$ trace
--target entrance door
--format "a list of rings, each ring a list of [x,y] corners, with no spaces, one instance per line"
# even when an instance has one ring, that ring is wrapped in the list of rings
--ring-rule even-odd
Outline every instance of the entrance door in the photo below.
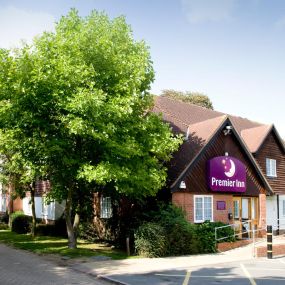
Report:
[[[258,222],[258,198],[254,197],[233,197],[233,214],[234,222],[236,225],[236,231],[241,233],[242,232],[249,232],[249,234],[242,235],[244,236],[251,237],[250,231],[257,228]],[[245,222],[249,221],[249,223]]]

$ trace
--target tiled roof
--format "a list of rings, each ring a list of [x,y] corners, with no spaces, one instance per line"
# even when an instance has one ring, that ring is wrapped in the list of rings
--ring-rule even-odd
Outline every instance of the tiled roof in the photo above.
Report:
[[[246,129],[241,131],[241,135],[245,142],[246,142],[247,146],[252,153],[253,153],[257,152],[259,148],[262,144],[264,140],[267,136],[270,131],[271,131],[272,127],[272,125],[262,125],[257,127]]]
[[[168,176],[170,185],[179,178],[184,171],[189,167],[202,150],[216,132],[228,118],[230,123],[232,124],[238,135],[243,138],[244,143],[249,151],[252,152],[257,149],[267,136],[271,126],[261,124],[241,117],[230,115],[191,104],[161,96],[157,96],[155,99],[155,104],[153,110],[153,112],[162,114],[164,120],[170,124],[174,133],[181,133],[186,136],[187,132],[189,134],[189,138],[184,142],[170,163]],[[265,183],[267,184],[266,178]]]
[[[156,96],[155,99],[155,106],[153,111],[157,113],[162,113],[164,120],[170,123],[173,128],[175,132],[179,132],[186,133],[188,125],[191,125],[206,121],[215,118],[227,115],[230,119],[238,133],[242,136],[247,146],[251,149],[256,149],[262,143],[267,133],[263,130],[267,130],[269,126],[240,117],[227,114],[198,106],[188,103],[183,102],[162,96]],[[262,130],[258,135],[258,136],[253,133],[251,129]],[[204,128],[203,123],[199,127]],[[248,128],[249,130],[245,132]]]

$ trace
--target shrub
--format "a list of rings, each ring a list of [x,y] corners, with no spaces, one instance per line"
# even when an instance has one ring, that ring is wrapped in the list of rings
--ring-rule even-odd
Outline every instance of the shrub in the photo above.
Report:
[[[19,234],[24,234],[29,232],[31,228],[31,222],[32,218],[29,216],[24,215],[22,212],[16,212],[12,214],[12,225],[11,230]]]
[[[215,235],[213,229],[213,228],[210,222],[204,222],[204,223],[196,225],[196,231],[197,237],[199,244],[199,253],[209,253],[216,252],[216,246]]]
[[[196,235],[196,226],[185,221],[183,223],[182,221],[177,223],[167,232],[168,246],[167,254],[170,255],[181,255],[194,254],[199,253],[199,244]]]
[[[150,222],[148,222],[139,227],[135,233],[135,249],[138,254],[145,257],[159,257],[164,256],[166,255],[167,247],[167,239],[166,237],[164,228],[160,225],[156,223]]]
[[[90,242],[94,242],[98,240],[99,239],[97,231],[92,222],[82,222],[84,223],[80,223],[78,231],[78,237],[85,240]]]
[[[233,228],[231,227],[223,227],[225,228],[220,228],[216,231],[217,233],[217,239],[221,239],[217,241],[219,242],[232,242],[236,240],[235,236],[234,235],[235,233]],[[214,233],[215,232],[215,228],[218,227],[226,226],[227,224],[220,222],[213,222],[209,224],[213,229]]]
[[[5,214],[0,215],[0,223],[3,223],[8,224],[9,220],[9,215],[7,213],[3,213]]]
[[[5,230],[9,229],[9,226],[5,223],[0,223],[0,230]]]
[[[42,236],[46,236],[63,237],[67,237],[66,227],[65,220],[61,218],[57,220],[56,220],[54,224],[38,224],[36,228],[36,234]]]
[[[194,254],[199,252],[198,242],[196,236],[196,229],[195,225],[189,223],[185,218],[183,211],[179,208],[173,205],[168,205],[161,208],[155,216],[155,220],[165,229],[168,242],[167,255],[177,255]]]

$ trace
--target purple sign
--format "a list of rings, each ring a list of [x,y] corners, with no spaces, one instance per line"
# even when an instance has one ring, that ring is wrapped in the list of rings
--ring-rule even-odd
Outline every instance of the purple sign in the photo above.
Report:
[[[245,166],[242,162],[235,158],[227,156],[219,156],[221,157],[216,157],[208,161],[208,184],[209,188],[213,191],[220,192],[246,192],[246,170]]]
[[[224,201],[217,201],[217,210],[226,210],[226,202]]]

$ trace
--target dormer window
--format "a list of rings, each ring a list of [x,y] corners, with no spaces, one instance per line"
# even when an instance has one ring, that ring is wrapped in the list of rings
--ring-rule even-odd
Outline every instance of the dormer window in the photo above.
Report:
[[[277,177],[276,164],[276,160],[274,159],[266,158],[266,175],[269,177]]]

